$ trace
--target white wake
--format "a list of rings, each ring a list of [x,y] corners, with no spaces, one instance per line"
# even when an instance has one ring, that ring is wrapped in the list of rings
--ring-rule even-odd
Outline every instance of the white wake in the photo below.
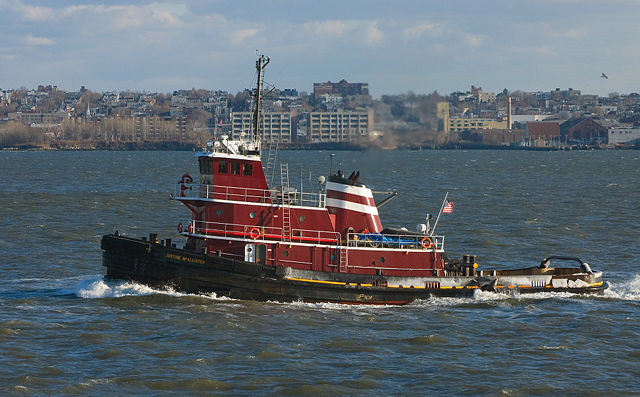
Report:
[[[640,273],[631,279],[627,281],[618,282],[612,283],[614,282],[609,281],[609,288],[605,291],[603,296],[606,298],[618,299],[621,300],[633,301],[640,300]]]
[[[205,294],[191,294],[175,291],[172,287],[160,288],[153,288],[146,285],[131,281],[112,280],[106,281],[102,278],[91,278],[80,282],[75,289],[76,296],[89,299],[112,298],[117,298],[129,296],[164,295],[178,297],[184,297],[188,296],[195,297],[200,297],[215,300],[232,300],[234,299],[220,296],[219,298],[215,293]]]

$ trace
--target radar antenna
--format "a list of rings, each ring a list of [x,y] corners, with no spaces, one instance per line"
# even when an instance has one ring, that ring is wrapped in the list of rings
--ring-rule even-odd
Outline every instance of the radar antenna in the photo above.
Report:
[[[254,114],[254,129],[253,133],[256,144],[260,141],[259,125],[260,121],[261,102],[262,98],[261,93],[263,81],[263,72],[270,60],[270,58],[263,55],[261,55],[256,62],[257,77],[256,100],[256,108]]]

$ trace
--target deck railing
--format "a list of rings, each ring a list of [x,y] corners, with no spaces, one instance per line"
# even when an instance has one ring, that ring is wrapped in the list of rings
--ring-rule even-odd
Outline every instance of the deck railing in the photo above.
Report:
[[[394,234],[396,235],[375,233],[349,233],[347,236],[348,241],[347,245],[353,247],[378,247],[408,249],[433,250],[439,251],[444,250],[444,236],[407,235]]]
[[[284,241],[285,239],[282,228],[217,222],[194,221],[192,220],[181,223],[182,233],[187,235],[192,234],[197,235],[201,235],[208,238],[235,238],[255,240],[267,240]],[[290,237],[287,241],[319,244],[338,245],[341,240],[341,236],[338,232],[298,229],[292,228]]]
[[[316,207],[324,207],[326,202],[326,193],[297,192],[299,191],[292,189],[283,193],[281,189],[262,189],[217,185],[195,184],[190,184],[178,183],[175,188],[175,197],[200,198],[236,201],[247,202],[285,204],[301,206]]]
[[[283,228],[218,222],[196,221],[192,220],[181,223],[179,228],[184,235],[198,235],[207,238],[233,238],[251,240],[287,241],[305,243],[344,246],[340,232],[299,229],[292,228],[290,237],[285,238]],[[440,251],[444,250],[444,236],[432,236],[394,235],[375,233],[348,233],[346,243],[347,247],[372,247]]]

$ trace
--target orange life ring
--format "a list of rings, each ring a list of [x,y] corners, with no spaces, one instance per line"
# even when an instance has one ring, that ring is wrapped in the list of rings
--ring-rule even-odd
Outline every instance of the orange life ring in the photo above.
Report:
[[[422,247],[427,249],[432,248],[436,247],[435,246],[432,241],[429,237],[424,237],[421,241],[421,245]],[[428,240],[428,244],[427,242]]]
[[[193,223],[189,223],[188,230],[189,233],[193,233]]]
[[[249,234],[252,239],[254,239],[254,240],[259,238],[261,234],[259,229],[254,227],[254,228],[251,229]]]
[[[181,222],[177,225],[177,229],[178,233],[182,233],[183,229],[183,225]]]

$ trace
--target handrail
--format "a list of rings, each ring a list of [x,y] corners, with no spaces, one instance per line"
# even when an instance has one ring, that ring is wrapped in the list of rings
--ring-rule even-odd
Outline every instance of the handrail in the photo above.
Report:
[[[184,197],[189,198],[200,198],[248,202],[267,203],[282,203],[284,198],[286,204],[313,207],[325,208],[326,198],[326,193],[297,192],[297,190],[291,189],[283,194],[281,189],[265,189],[203,184],[191,184],[179,183],[176,184],[174,196],[178,198]]]
[[[560,260],[575,261],[582,265],[585,263],[580,259],[576,257],[552,255],[546,258],[541,261],[540,268],[548,268],[549,264],[552,259]]]
[[[185,222],[181,229],[180,233],[184,235],[199,235],[209,238],[239,238],[247,240],[258,240],[285,241],[284,231],[282,227],[226,223],[222,222],[200,221],[191,220]],[[444,236],[433,236],[368,233],[347,233],[346,247],[374,247],[436,251],[444,251]],[[303,229],[291,229],[290,241],[301,243],[321,243],[330,245],[343,246],[342,239],[340,232]],[[551,257],[547,259],[566,259],[562,257]]]
[[[267,240],[284,241],[284,235],[282,227],[273,227],[256,225],[236,224],[219,222],[197,221],[191,220],[183,224],[181,234],[186,235],[202,235],[208,238],[240,238],[248,240]],[[291,229],[290,241],[296,242],[317,243],[324,243],[330,245],[338,245],[341,241],[341,237],[340,233],[330,231],[326,231],[299,229]]]
[[[444,250],[444,236],[411,235],[393,234],[369,233],[348,233],[347,237],[349,246],[356,247],[380,247],[404,249],[411,249],[439,251]]]
[[[552,259],[561,260],[575,261],[579,263],[581,271],[587,273],[591,273],[593,272],[591,268],[588,263],[582,261],[580,258],[567,256],[562,256],[552,255],[542,260],[539,268],[544,269],[548,268]]]

